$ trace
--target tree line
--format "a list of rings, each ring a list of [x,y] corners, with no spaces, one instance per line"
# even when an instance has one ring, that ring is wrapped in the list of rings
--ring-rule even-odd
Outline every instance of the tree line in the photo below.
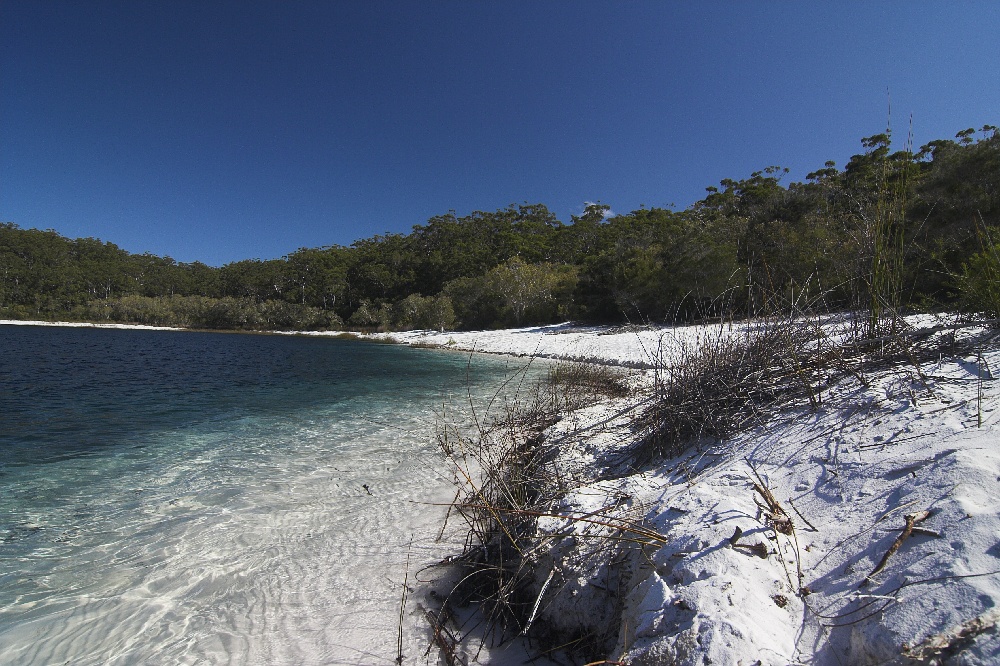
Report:
[[[998,316],[1000,305],[1000,133],[988,124],[921,147],[893,150],[890,131],[862,139],[862,149],[842,169],[830,161],[800,182],[784,183],[788,170],[769,166],[741,180],[725,179],[687,209],[646,208],[610,216],[608,205],[594,204],[565,224],[542,204],[525,204],[462,216],[450,211],[413,227],[411,233],[377,235],[346,246],[303,248],[275,260],[248,259],[216,267],[125,251],[110,242],[0,224],[0,318],[105,321],[223,329],[468,329],[542,324],[573,319],[594,322],[682,322],[727,312],[753,316],[769,308],[819,304],[828,309],[855,308],[875,313],[910,308],[962,307]]]

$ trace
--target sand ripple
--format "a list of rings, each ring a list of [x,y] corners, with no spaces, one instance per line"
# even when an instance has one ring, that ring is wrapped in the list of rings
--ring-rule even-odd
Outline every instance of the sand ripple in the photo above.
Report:
[[[96,471],[78,462],[63,475],[95,476],[95,484],[52,504],[54,510],[25,523],[4,547],[17,554],[15,567],[4,567],[0,582],[18,592],[0,606],[0,664],[394,664],[399,596],[408,552],[412,559],[411,572],[446,555],[453,546],[431,543],[445,511],[431,503],[450,501],[453,491],[446,463],[437,451],[426,405],[405,405],[392,413],[369,409],[347,419],[335,412],[270,422],[250,420],[229,431],[172,433],[175,459],[149,463],[121,462],[119,474],[100,482]],[[426,638],[414,611],[406,619],[407,654],[422,655]],[[40,478],[32,492],[42,492],[45,485]]]

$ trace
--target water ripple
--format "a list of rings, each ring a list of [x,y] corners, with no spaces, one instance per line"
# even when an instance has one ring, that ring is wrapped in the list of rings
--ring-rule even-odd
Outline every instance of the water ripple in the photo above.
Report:
[[[401,378],[399,391],[386,396],[390,375],[380,374],[352,394],[295,402],[299,389],[277,381],[278,370],[268,364],[267,384],[235,381],[267,403],[269,391],[280,397],[281,409],[227,411],[235,399],[228,393],[219,400],[229,407],[157,431],[144,424],[123,434],[115,445],[15,468],[0,479],[0,664],[393,664],[395,655],[399,595],[408,553],[413,571],[446,555],[455,544],[432,544],[445,510],[435,505],[452,499],[451,473],[435,446],[433,410],[447,403],[456,420],[464,419],[464,357],[375,346],[393,355],[388,364],[404,376],[401,351],[420,359],[418,375]],[[406,653],[422,655],[427,640],[416,612],[406,615]],[[500,383],[503,367],[493,367],[473,389],[483,398]],[[304,380],[314,389],[323,379],[314,368],[285,372],[292,384]],[[24,432],[22,424],[8,430],[2,423],[0,443]],[[64,397],[49,396],[49,403],[68,409]],[[206,390],[206,380],[195,380],[199,392]],[[386,362],[364,361],[384,371]],[[425,374],[427,364],[436,368],[433,378]],[[119,425],[128,420],[120,414],[111,421]],[[340,377],[341,390],[352,385]],[[237,363],[237,354],[222,354]]]

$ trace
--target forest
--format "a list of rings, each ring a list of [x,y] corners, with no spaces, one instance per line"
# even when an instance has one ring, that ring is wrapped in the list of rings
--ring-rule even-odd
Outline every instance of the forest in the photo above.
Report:
[[[800,182],[783,183],[789,171],[772,165],[741,180],[726,179],[685,210],[645,208],[609,217],[609,206],[594,204],[565,224],[541,204],[518,204],[494,212],[444,213],[412,227],[411,233],[378,235],[346,246],[303,248],[277,260],[248,259],[216,267],[125,251],[112,243],[92,238],[69,239],[52,230],[23,229],[12,223],[0,223],[0,318],[130,323],[230,330],[330,330],[475,329],[543,324],[562,321],[651,323],[688,322],[725,314],[741,316],[797,309],[857,309],[874,313],[958,309],[1000,317],[1000,131],[989,124],[914,148],[893,149],[891,131],[861,139],[862,150],[842,168],[830,161]]]

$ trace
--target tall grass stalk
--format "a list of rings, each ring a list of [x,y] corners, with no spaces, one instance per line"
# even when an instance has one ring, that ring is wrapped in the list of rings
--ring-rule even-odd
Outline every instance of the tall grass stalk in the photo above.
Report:
[[[908,183],[913,157],[912,115],[906,145],[902,155],[903,164],[898,166],[887,152],[881,159],[875,185],[875,197],[870,209],[861,211],[865,236],[871,251],[870,265],[867,278],[868,306],[867,335],[872,338],[885,334],[887,324],[890,332],[898,330],[900,323],[899,307],[902,301],[902,291],[904,266],[905,221],[906,215]],[[886,129],[886,135],[891,141],[891,106],[890,119]]]

